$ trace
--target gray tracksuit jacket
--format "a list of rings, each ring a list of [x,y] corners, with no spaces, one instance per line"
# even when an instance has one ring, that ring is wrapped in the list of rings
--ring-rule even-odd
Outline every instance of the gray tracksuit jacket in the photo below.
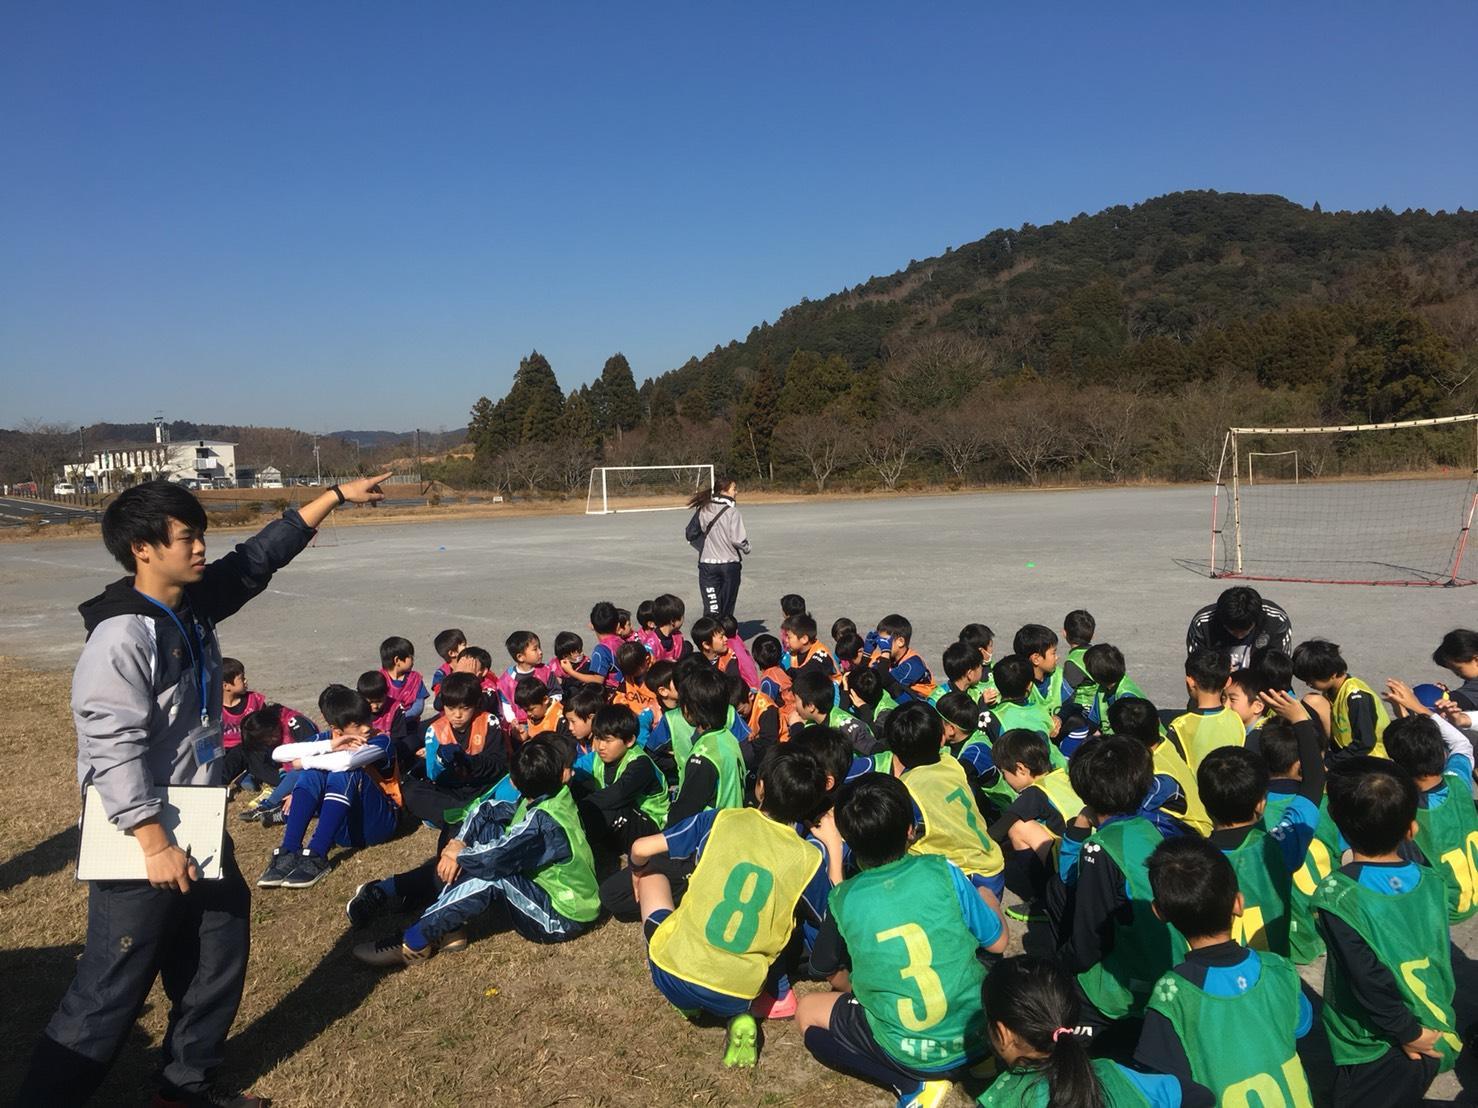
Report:
[[[741,561],[741,556],[751,553],[743,520],[738,507],[730,497],[716,496],[698,511],[699,526],[706,527],[718,517],[704,542],[699,559],[700,563],[728,563]],[[726,507],[721,517],[718,513]]]

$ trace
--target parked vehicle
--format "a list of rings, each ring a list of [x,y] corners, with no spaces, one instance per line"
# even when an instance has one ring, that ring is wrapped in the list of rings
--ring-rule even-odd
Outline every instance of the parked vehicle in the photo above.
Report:
[[[77,490],[73,483],[64,481],[55,484],[53,488],[53,494],[56,496],[68,496],[75,495]]]

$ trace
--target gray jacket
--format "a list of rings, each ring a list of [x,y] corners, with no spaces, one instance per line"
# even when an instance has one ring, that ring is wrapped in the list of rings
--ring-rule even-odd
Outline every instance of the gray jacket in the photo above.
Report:
[[[741,514],[733,499],[721,495],[715,497],[698,511],[699,526],[706,527],[718,517],[704,542],[699,558],[700,563],[730,563],[740,561],[741,555],[748,555],[751,551]],[[721,517],[718,513],[726,507]]]

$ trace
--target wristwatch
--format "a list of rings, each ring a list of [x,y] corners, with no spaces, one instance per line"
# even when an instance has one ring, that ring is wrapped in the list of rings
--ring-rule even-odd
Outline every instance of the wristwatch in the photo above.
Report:
[[[329,491],[335,494],[338,506],[346,503],[346,498],[339,485],[336,483],[329,487]]]

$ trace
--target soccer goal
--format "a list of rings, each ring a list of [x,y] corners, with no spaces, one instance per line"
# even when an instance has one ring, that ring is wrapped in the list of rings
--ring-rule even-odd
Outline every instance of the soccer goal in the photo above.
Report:
[[[1378,424],[1271,428],[1230,428],[1225,438],[1214,491],[1210,570],[1212,577],[1357,584],[1450,586],[1474,584],[1473,574],[1462,575],[1465,550],[1478,504],[1478,418],[1477,414]]]
[[[715,467],[711,464],[665,465],[596,467],[591,470],[588,489],[586,515],[600,515],[617,513],[674,510],[685,508],[688,500],[698,489],[712,486]]]

